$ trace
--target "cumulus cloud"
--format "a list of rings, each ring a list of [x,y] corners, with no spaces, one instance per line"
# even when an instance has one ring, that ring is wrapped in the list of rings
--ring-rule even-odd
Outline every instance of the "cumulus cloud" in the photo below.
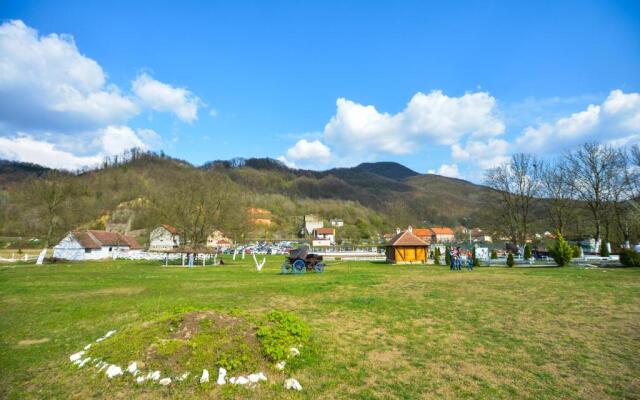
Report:
[[[637,136],[640,129],[640,93],[625,93],[620,90],[613,90],[601,104],[591,104],[584,110],[559,119],[551,123],[544,123],[534,127],[528,126],[516,140],[519,150],[533,152],[553,152],[566,149],[589,140],[598,140],[616,144],[625,144],[632,143]]]
[[[455,164],[443,164],[436,170],[429,170],[428,173],[440,175],[453,178],[458,178],[460,177],[460,173],[457,164],[453,163]]]
[[[75,169],[80,167],[95,165],[100,158],[120,153],[130,148],[155,149],[161,144],[161,137],[152,129],[132,129],[124,124],[146,108],[174,113],[182,120],[190,122],[196,118],[199,99],[185,89],[176,88],[153,79],[144,73],[134,81],[137,90],[136,96],[123,93],[117,86],[108,83],[107,75],[96,61],[80,53],[72,36],[61,34],[39,35],[37,31],[18,20],[0,23],[0,133],[1,145],[0,157],[38,163],[59,168]],[[164,96],[164,101],[158,100],[155,96]]]
[[[196,120],[200,100],[187,89],[174,87],[168,84],[158,81],[147,74],[143,73],[132,82],[132,89],[135,94],[143,105],[157,111],[174,113],[179,119],[185,122],[192,122]]]
[[[0,158],[11,159],[34,163],[53,168],[66,169],[74,170],[84,167],[90,167],[98,165],[103,158],[102,154],[87,156],[77,156],[70,152],[61,149],[55,145],[45,141],[37,140],[29,136],[19,136],[11,138],[0,137]]]
[[[5,129],[26,130],[61,130],[65,131],[94,129],[105,124],[124,121],[140,112],[135,103],[113,86],[107,86],[105,73],[97,62],[81,54],[71,36],[54,34],[39,37],[37,31],[27,26],[21,21],[9,21],[0,25],[0,120]]]
[[[334,146],[336,151],[349,152],[377,152],[395,154],[406,154],[415,152],[421,144],[453,144],[468,135],[475,138],[490,137],[502,134],[505,128],[503,123],[497,114],[495,99],[486,92],[468,93],[460,97],[450,97],[439,91],[433,91],[428,94],[417,92],[402,111],[395,114],[381,113],[372,105],[363,105],[341,97],[336,101],[337,112],[326,125],[324,129],[324,140]]]
[[[318,140],[312,141],[308,141],[305,139],[301,139],[293,146],[287,150],[286,155],[287,158],[293,160],[313,160],[318,163],[325,164],[328,162],[331,156],[331,150],[325,145]]]
[[[508,154],[511,146],[506,140],[494,138],[485,141],[471,140],[467,141],[464,147],[457,144],[451,145],[451,155],[454,160],[466,162],[477,166],[483,169],[491,168],[506,162],[509,158]]]

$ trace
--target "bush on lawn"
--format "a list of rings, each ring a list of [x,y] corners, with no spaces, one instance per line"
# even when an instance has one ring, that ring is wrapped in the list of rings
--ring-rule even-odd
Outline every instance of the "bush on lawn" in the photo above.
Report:
[[[524,259],[527,260],[531,259],[532,255],[531,246],[528,244],[526,244],[524,248]]]
[[[473,266],[476,267],[480,267],[480,260],[477,258],[476,253],[476,249],[472,249],[472,254]]]
[[[450,249],[451,248],[447,247],[445,249],[445,263],[447,266],[451,266],[451,260]]]
[[[572,248],[572,252],[573,258],[577,258],[580,257],[581,253],[581,249],[579,245],[573,245]]]
[[[491,251],[490,258],[495,260],[496,258],[497,260],[498,256],[497,250],[493,249]]]
[[[608,250],[607,242],[603,240],[601,243],[600,250],[600,255],[603,257],[609,257],[610,255],[609,248]]]
[[[441,256],[439,247],[436,247],[434,251],[434,264],[436,265],[440,265],[440,256]]]
[[[569,244],[559,232],[557,234],[557,239],[555,245],[550,248],[549,251],[554,260],[558,266],[564,266],[570,263],[573,256],[573,250]]]
[[[508,267],[513,267],[514,263],[514,258],[512,253],[510,252],[509,252],[506,263]]]
[[[628,267],[640,267],[640,253],[635,251],[632,249],[625,249],[620,255],[620,261],[623,266]]]

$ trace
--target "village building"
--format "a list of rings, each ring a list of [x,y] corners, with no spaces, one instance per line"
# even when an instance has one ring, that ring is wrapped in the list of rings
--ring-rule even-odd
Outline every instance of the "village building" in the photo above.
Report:
[[[313,247],[318,247],[335,245],[335,230],[332,228],[327,228],[321,227],[323,228],[318,228],[314,230],[314,239],[312,243]]]
[[[474,242],[491,243],[492,241],[492,237],[486,233],[486,232],[479,228],[474,228],[470,230],[470,236],[472,241]]]
[[[127,253],[137,251],[142,251],[142,247],[133,237],[115,232],[111,232],[98,230],[84,230],[80,231],[71,231],[62,239],[58,245],[54,246],[53,257],[68,260],[93,260],[110,258],[119,253]]]
[[[210,248],[214,248],[220,250],[224,250],[229,249],[232,245],[232,241],[225,236],[223,232],[219,230],[215,230],[214,232],[207,237],[206,247]]]
[[[330,221],[330,225],[333,227],[343,227],[344,225],[344,221],[341,219],[331,219]]]
[[[160,252],[172,250],[177,248],[181,245],[180,237],[176,228],[167,224],[162,224],[150,232],[149,251],[158,251]]]
[[[316,229],[325,227],[322,218],[319,217],[314,215],[309,214],[304,216],[304,230],[305,230],[307,234],[312,234]]]
[[[412,233],[413,229],[410,225],[406,231],[401,231],[398,227],[396,235],[389,240],[385,247],[386,261],[390,263],[399,264],[426,263],[428,255],[429,244]]]
[[[453,242],[455,240],[455,236],[454,232],[451,228],[445,227],[429,227],[425,228],[412,228],[412,234],[422,240],[428,244],[443,243]]]

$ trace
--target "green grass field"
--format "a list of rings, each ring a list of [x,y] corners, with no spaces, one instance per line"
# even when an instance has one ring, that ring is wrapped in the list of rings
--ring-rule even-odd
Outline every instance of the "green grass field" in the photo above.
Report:
[[[562,399],[640,398],[640,269],[516,268],[480,268],[473,272],[449,272],[446,267],[400,266],[363,262],[341,263],[328,267],[324,274],[279,275],[280,256],[271,258],[260,274],[248,262],[233,265],[189,269],[160,267],[158,262],[102,262],[32,266],[0,266],[0,398],[101,398],[118,399],[141,398],[285,398],[413,399],[417,398]],[[184,308],[221,311],[240,310],[253,316],[273,310],[289,311],[303,319],[311,327],[311,345],[304,349],[299,367],[285,374],[268,374],[270,380],[255,388],[203,386],[193,382],[166,387],[135,384],[130,376],[109,379],[90,366],[79,369],[69,363],[68,357],[109,330],[132,327]],[[281,383],[290,375],[301,381],[303,392],[284,391]]]

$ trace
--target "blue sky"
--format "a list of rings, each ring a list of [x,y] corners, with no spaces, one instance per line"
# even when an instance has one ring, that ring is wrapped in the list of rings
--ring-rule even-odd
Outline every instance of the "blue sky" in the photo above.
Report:
[[[38,162],[59,167],[75,168],[134,145],[157,149],[197,164],[216,159],[270,156],[299,167],[321,169],[377,160],[395,160],[414,169],[479,180],[483,170],[504,161],[512,152],[527,151],[551,157],[581,142],[596,139],[621,146],[640,142],[640,2],[585,1],[523,2],[379,2],[357,1],[323,2],[170,2],[4,1],[0,7],[0,71],[5,71],[0,79],[0,157]]]

